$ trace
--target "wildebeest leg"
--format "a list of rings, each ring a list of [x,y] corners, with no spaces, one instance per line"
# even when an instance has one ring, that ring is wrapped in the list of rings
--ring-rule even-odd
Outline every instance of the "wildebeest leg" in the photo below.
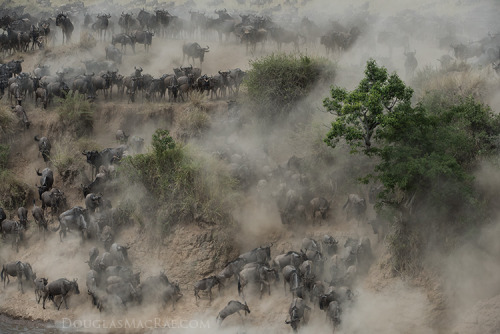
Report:
[[[198,299],[200,298],[198,294],[198,289],[195,288],[194,290],[195,302],[197,306],[198,304]]]
[[[60,307],[64,301],[66,309],[68,309],[66,298],[66,294],[63,294],[62,296],[62,300],[58,307],[58,311],[60,308]]]
[[[45,292],[44,296],[43,297],[43,309],[45,309],[45,303],[48,296],[48,292]]]

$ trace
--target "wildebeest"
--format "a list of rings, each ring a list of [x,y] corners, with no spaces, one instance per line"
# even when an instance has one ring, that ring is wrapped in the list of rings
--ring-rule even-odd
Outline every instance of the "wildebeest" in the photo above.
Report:
[[[284,283],[285,295],[286,293],[286,283],[288,283],[290,287],[290,291],[292,292],[292,297],[296,296],[303,298],[303,283],[300,274],[298,270],[294,265],[288,265],[283,268],[282,272]]]
[[[330,207],[330,203],[323,197],[314,197],[310,202],[310,207],[311,217],[314,223],[318,218],[323,219],[323,220],[327,218],[327,215]]]
[[[161,301],[164,308],[168,302],[172,301],[172,309],[175,310],[175,303],[183,296],[180,290],[178,283],[173,283],[169,281],[165,274],[162,272],[157,276],[148,277],[140,284],[139,289],[141,297],[141,302],[147,301],[148,302],[152,302],[157,300]]]
[[[415,70],[418,66],[418,62],[415,56],[416,54],[416,50],[412,52],[410,51],[405,51],[404,54],[406,58],[404,63],[405,69],[405,74],[407,79],[409,79],[413,78]]]
[[[346,212],[346,220],[349,221],[354,218],[357,219],[358,226],[360,221],[364,221],[366,212],[366,204],[365,199],[356,194],[349,194],[346,202],[343,206],[343,210]]]
[[[226,265],[223,270],[220,271],[216,276],[220,278],[218,279],[228,279],[235,275],[236,275],[240,272],[243,267],[247,262],[244,258],[237,258]]]
[[[292,251],[286,252],[288,253],[277,255],[273,260],[273,267],[282,270],[285,266],[290,265],[291,265],[295,267],[301,266],[299,265],[308,258],[306,256],[303,252],[299,253]]]
[[[89,193],[91,194],[86,195],[85,200],[85,206],[87,210],[87,212],[92,213],[94,213],[103,203],[101,194]]]
[[[200,68],[204,60],[205,53],[210,51],[209,50],[209,46],[205,47],[207,48],[202,48],[199,44],[195,42],[196,43],[188,43],[183,45],[183,62],[186,56],[187,56],[188,60],[188,62],[191,57],[193,61],[193,63],[195,62],[195,58],[199,58],[200,62]]]
[[[128,257],[128,249],[131,247],[124,246],[117,243],[113,243],[110,247],[109,251],[112,257],[115,264],[118,265],[130,265],[130,261]]]
[[[92,166],[93,170],[99,170],[99,166],[107,166],[115,161],[119,161],[122,157],[125,150],[126,150],[126,146],[123,145],[116,148],[106,148],[100,152],[96,150],[90,151],[83,151],[82,154],[86,156],[87,163],[88,163]],[[91,175],[94,175],[93,171]]]
[[[23,229],[25,229],[26,230],[28,226],[28,211],[26,208],[22,207],[18,208],[17,212],[20,224],[22,225]]]
[[[108,14],[101,14],[97,15],[97,21],[92,24],[92,29],[97,32],[98,37],[101,41],[102,40],[106,38],[106,34],[109,24],[109,18],[112,17]]]
[[[45,309],[45,303],[47,298],[51,299],[54,303],[58,310],[64,301],[66,309],[68,309],[67,300],[69,293],[73,292],[76,294],[80,293],[77,282],[77,278],[72,281],[65,278],[61,278],[50,283],[46,286],[45,291],[43,298],[43,309]],[[62,297],[62,301],[58,306],[53,298],[59,295],[63,296]]]
[[[28,262],[24,263],[20,261],[13,261],[15,262],[8,263],[3,265],[0,274],[1,279],[4,283],[4,290],[6,283],[10,282],[9,276],[17,277],[18,285],[22,293],[24,293],[22,282],[22,276],[24,275],[25,279],[30,282],[33,283],[36,278],[36,274],[33,273],[31,266]]]
[[[107,60],[111,60],[118,64],[121,64],[122,62],[122,52],[112,44],[106,46],[105,51]]]
[[[271,245],[264,247],[261,246],[250,251],[242,254],[238,257],[243,259],[248,263],[255,262],[263,264],[267,264],[271,259],[270,253],[270,249],[273,245],[271,242]]]
[[[194,289],[195,301],[197,302],[199,298],[200,300],[199,291],[201,290],[205,291],[206,290],[208,292],[210,303],[212,299],[212,294],[211,289],[216,285],[218,285],[220,292],[221,284],[222,286],[220,279],[216,276],[211,276],[206,278],[205,278],[198,281],[194,284]]]
[[[221,325],[224,319],[229,316],[237,312],[240,317],[241,317],[240,311],[244,311],[245,312],[245,316],[250,313],[250,310],[245,300],[245,304],[243,304],[240,301],[231,300],[219,313],[216,318],[216,322],[217,320],[220,326]]]
[[[58,218],[59,222],[59,226],[52,232],[56,232],[59,230],[60,239],[62,242],[62,235],[66,236],[67,230],[74,229],[80,231],[82,235],[82,240],[84,240],[87,232],[87,222],[85,218],[87,212],[85,208],[78,206],[76,206],[60,214]]]
[[[302,239],[302,246],[301,248],[306,250],[312,250],[317,251],[315,250],[320,250],[320,246],[318,242],[315,240],[311,238],[307,238],[307,237]]]
[[[33,202],[32,215],[39,228],[39,231],[42,230],[44,239],[45,239],[45,232],[47,229],[48,224],[46,220],[42,209],[36,205],[35,199],[33,199]]]
[[[328,316],[332,322],[332,323],[335,329],[341,322],[340,318],[342,311],[339,302],[334,300],[330,302],[326,311]]]
[[[37,278],[34,280],[35,290],[35,298],[37,302],[38,303],[39,303],[45,292],[48,281],[46,278]]]
[[[111,44],[116,47],[116,44],[121,44],[121,49],[125,54],[126,52],[126,45],[130,45],[134,53],[135,53],[135,38],[130,35],[124,33],[120,33],[122,34],[113,35]]]
[[[149,31],[135,31],[135,33],[133,34],[135,42],[140,44],[144,44],[145,51],[148,52],[152,44],[152,38],[154,35],[154,33]]]
[[[70,42],[74,27],[71,21],[68,16],[62,13],[61,13],[57,15],[56,20],[56,26],[60,26],[62,30],[63,35],[62,42],[64,44],[66,39],[66,43]]]
[[[337,247],[338,241],[333,238],[332,236],[328,235],[324,235],[322,241],[323,247],[323,251],[330,255],[332,255],[337,251]]]
[[[45,191],[49,191],[52,187],[54,180],[53,171],[49,168],[47,167],[40,172],[38,168],[36,171],[37,175],[41,176],[40,181],[40,186],[38,186],[39,197],[41,201],[41,196]]]
[[[98,91],[103,91],[104,97],[106,100],[112,84],[112,77],[111,72],[107,71],[105,72],[100,72],[98,76],[93,76],[91,79],[92,85],[95,93],[96,95]]]
[[[24,234],[24,230],[22,226],[19,222],[11,220],[3,220],[0,224],[0,228],[3,238],[4,239],[5,239],[7,234],[11,235],[12,237],[12,247],[16,246],[16,252],[20,251],[19,250],[19,246],[20,242],[24,239],[23,232]]]
[[[14,113],[15,113],[19,120],[22,125],[22,127],[26,129],[26,130],[30,128],[31,123],[28,119],[25,109],[19,104],[15,105],[17,106],[11,106],[12,109]]]
[[[270,279],[274,278],[275,282],[279,280],[279,275],[276,269],[267,267],[266,265],[257,264],[254,266],[248,267],[243,269],[238,275],[238,294],[244,297],[243,289],[247,284],[251,283],[255,283],[260,284],[260,297],[261,299],[264,292],[264,287],[267,286],[269,295],[271,294],[270,287]]]
[[[310,307],[306,305],[305,301],[301,298],[297,297],[292,302],[290,306],[289,311],[290,320],[286,320],[285,323],[291,325],[292,329],[296,332],[300,321],[303,320],[305,321],[305,310],[311,310],[311,308]]]
[[[119,19],[118,23],[119,25],[125,33],[127,33],[135,29],[140,28],[140,26],[138,22],[135,18],[133,18],[131,14],[122,12],[121,16]]]
[[[44,162],[48,162],[50,159],[51,144],[49,139],[47,137],[43,137],[39,138],[40,137],[36,136],[35,135],[34,140],[38,142],[39,153],[41,153],[44,160]]]
[[[42,205],[41,207],[44,213],[49,206],[51,209],[52,216],[62,213],[63,211],[67,209],[67,205],[66,198],[64,194],[60,189],[53,188],[49,191],[43,192],[41,197]]]

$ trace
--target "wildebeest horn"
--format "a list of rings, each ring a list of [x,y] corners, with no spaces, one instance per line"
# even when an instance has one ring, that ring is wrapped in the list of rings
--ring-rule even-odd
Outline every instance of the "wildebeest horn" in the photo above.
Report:
[[[36,169],[36,171],[37,175],[41,176],[42,175],[39,171],[39,169]]]

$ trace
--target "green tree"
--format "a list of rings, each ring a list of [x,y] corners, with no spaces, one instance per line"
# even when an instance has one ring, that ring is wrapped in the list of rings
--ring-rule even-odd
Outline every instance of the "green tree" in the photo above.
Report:
[[[374,60],[368,60],[365,72],[365,77],[354,91],[348,92],[345,88],[337,87],[331,87],[331,98],[324,99],[323,103],[326,108],[337,116],[327,136],[326,143],[334,148],[340,138],[344,138],[354,151],[363,148],[366,153],[370,153],[372,148],[372,138],[377,128],[384,122],[384,118],[394,112],[399,106],[409,105],[413,90],[405,85],[396,74],[389,75],[387,69],[378,66]]]
[[[389,239],[389,245],[392,252],[394,269],[401,271],[412,271],[417,268],[423,247],[433,240],[452,239],[485,219],[480,196],[474,189],[472,173],[482,159],[498,154],[498,141],[500,133],[500,117],[492,112],[490,108],[469,97],[458,102],[446,103],[434,96],[421,101],[414,107],[410,106],[411,89],[405,86],[395,74],[387,77],[385,68],[380,68],[372,61],[368,61],[366,76],[355,91],[349,92],[340,88],[332,88],[331,99],[325,99],[325,107],[330,111],[336,112],[338,116],[332,123],[332,128],[325,139],[327,144],[334,147],[340,139],[345,139],[355,153],[364,145],[363,153],[374,158],[374,170],[362,179],[365,183],[371,179],[379,181],[385,186],[376,205],[378,213],[391,219],[393,231]]]

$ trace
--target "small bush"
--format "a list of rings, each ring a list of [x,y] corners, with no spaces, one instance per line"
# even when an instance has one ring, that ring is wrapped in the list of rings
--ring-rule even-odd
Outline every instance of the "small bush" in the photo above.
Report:
[[[26,205],[27,199],[30,195],[31,192],[28,186],[15,178],[15,177],[11,172],[3,169],[0,173],[0,207],[9,210],[15,210],[21,206]]]
[[[159,129],[153,135],[151,152],[128,157],[123,160],[119,169],[121,174],[135,187],[139,184],[145,188],[148,199],[144,207],[149,212],[154,211],[156,219],[152,222],[149,231],[167,233],[176,224],[195,221],[201,223],[227,225],[231,223],[231,191],[236,185],[224,168],[217,168],[202,156],[190,151],[188,147],[177,144],[170,135],[168,131]],[[202,168],[208,164],[214,168]]]
[[[301,99],[307,96],[317,83],[324,81],[332,81],[335,73],[334,65],[326,59],[322,58],[313,58],[301,55],[300,56],[283,54],[272,54],[251,62],[251,70],[248,71],[243,84],[247,87],[249,97],[254,105],[254,109],[264,117],[273,118],[291,111],[294,105]]]
[[[3,106],[1,107],[0,108],[0,135],[7,136],[9,136],[15,133],[15,129],[18,121],[16,117],[12,112],[8,106]]]
[[[74,134],[76,138],[78,138],[90,134],[93,128],[93,123],[94,105],[85,99],[85,97],[80,94],[76,94],[72,97],[70,93],[65,99],[59,99],[60,105],[56,108],[61,121],[68,132]]]

